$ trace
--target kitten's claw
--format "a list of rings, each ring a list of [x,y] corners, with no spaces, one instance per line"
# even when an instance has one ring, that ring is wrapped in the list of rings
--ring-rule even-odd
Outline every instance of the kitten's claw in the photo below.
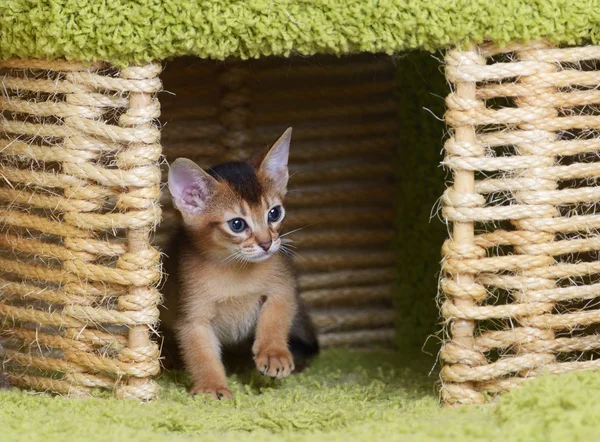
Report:
[[[263,351],[259,351],[255,357],[255,361],[257,368],[263,375],[279,379],[289,376],[294,369],[293,357],[287,348],[283,349],[275,348],[271,348]]]
[[[227,399],[231,399],[233,396],[232,392],[226,387],[222,386],[215,387],[213,386],[198,386],[194,385],[190,392],[193,397],[199,396],[210,397],[215,400]]]

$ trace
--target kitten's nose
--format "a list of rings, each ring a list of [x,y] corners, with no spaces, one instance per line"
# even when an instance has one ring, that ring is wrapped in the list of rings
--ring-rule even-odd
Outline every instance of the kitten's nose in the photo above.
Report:
[[[265,252],[268,251],[272,243],[272,240],[268,240],[270,241],[262,242],[261,242],[258,244]]]

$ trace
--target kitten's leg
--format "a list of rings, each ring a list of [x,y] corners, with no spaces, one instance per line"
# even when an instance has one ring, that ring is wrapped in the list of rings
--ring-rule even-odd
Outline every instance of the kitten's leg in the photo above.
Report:
[[[194,322],[179,327],[179,337],[183,357],[187,370],[192,374],[193,384],[191,391],[192,395],[201,393],[208,394],[215,399],[219,399],[224,398],[228,399],[233,396],[228,387],[227,380],[224,367],[220,359],[220,344],[216,335],[210,323],[198,322]]]
[[[295,300],[293,296],[269,296],[261,309],[257,324],[255,341],[252,349],[257,368],[262,374],[277,378],[283,378],[289,375],[294,369],[294,363],[292,355],[288,347],[289,334],[296,307]]]
[[[11,385],[9,381],[8,374],[1,371],[0,372],[0,389],[6,389],[11,388]]]
[[[310,360],[319,353],[319,344],[316,332],[305,306],[301,299],[297,295],[297,310],[292,323],[289,340],[289,347],[294,359],[295,365],[295,372],[298,373],[303,371],[307,367]]]

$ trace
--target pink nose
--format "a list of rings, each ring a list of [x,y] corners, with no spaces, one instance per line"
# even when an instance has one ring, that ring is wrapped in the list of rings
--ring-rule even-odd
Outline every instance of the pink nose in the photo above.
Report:
[[[258,244],[265,252],[268,251],[272,243],[272,240],[270,240],[266,242],[261,242]]]

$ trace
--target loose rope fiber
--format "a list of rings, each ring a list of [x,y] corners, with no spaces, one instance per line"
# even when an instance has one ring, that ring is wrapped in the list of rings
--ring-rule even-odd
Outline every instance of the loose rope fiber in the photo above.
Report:
[[[447,111],[445,118],[453,132],[446,143],[444,165],[452,171],[455,182],[443,195],[443,215],[452,226],[451,238],[444,243],[441,311],[447,325],[448,337],[442,348],[441,397],[447,405],[485,402],[484,393],[500,393],[544,372],[559,373],[574,370],[597,370],[600,365],[590,354],[600,348],[600,339],[593,328],[600,322],[598,275],[600,242],[598,208],[600,198],[599,175],[600,130],[598,61],[599,47],[555,48],[543,41],[500,48],[489,45],[475,46],[465,51],[451,50],[446,57],[446,76],[453,89],[446,99]]]
[[[20,387],[78,396],[87,395],[94,386],[114,390],[116,397],[148,401],[157,396],[158,386],[152,379],[159,371],[159,349],[149,336],[158,320],[160,296],[155,287],[161,276],[159,252],[150,245],[150,234],[162,216],[159,206],[161,172],[158,163],[161,154],[160,133],[154,121],[161,113],[155,94],[162,88],[158,75],[162,68],[156,64],[115,70],[101,64],[85,66],[74,62],[30,60],[0,61],[0,173],[4,177],[0,189],[0,274],[0,352],[11,382]]]

